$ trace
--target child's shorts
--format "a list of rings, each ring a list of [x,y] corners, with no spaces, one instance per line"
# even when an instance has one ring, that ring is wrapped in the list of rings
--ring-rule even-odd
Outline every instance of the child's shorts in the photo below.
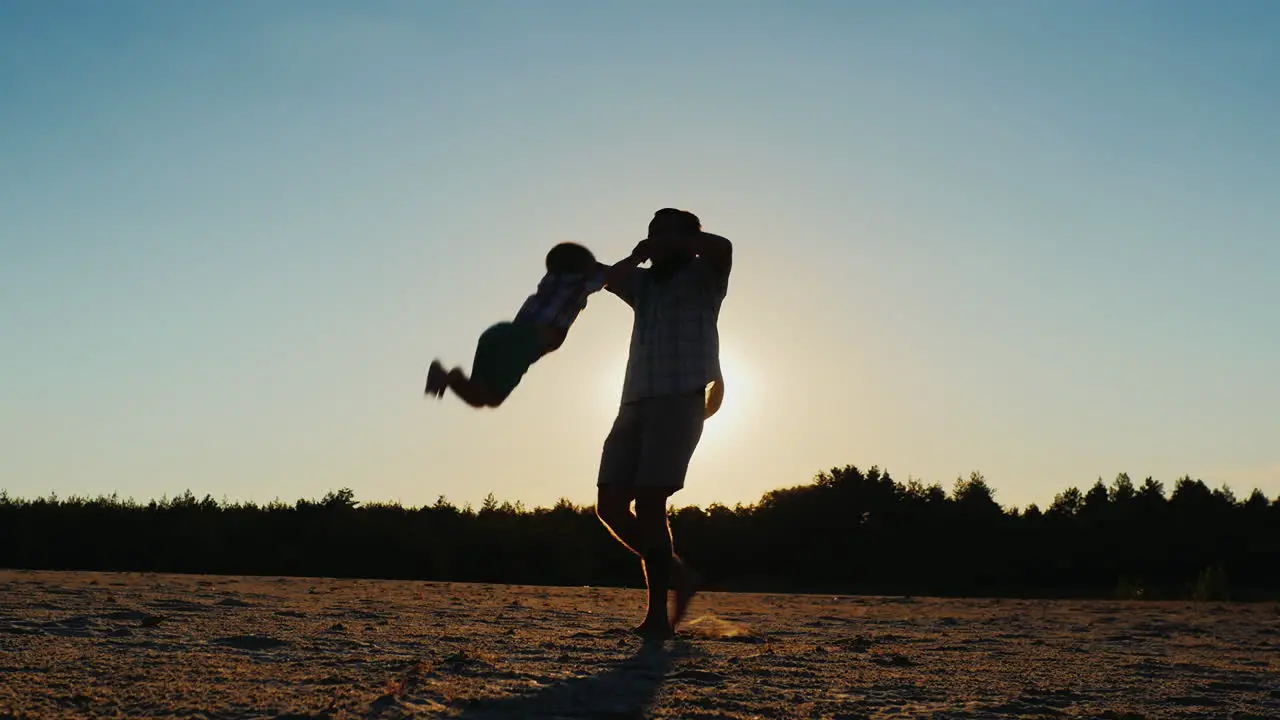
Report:
[[[540,330],[535,326],[521,323],[499,322],[486,329],[479,338],[472,368],[472,379],[484,385],[503,401],[515,389],[528,369],[542,355],[543,339]]]

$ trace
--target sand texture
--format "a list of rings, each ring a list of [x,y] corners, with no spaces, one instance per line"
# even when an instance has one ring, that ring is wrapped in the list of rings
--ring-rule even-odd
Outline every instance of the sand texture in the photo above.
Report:
[[[727,594],[699,595],[681,638],[648,650],[627,632],[643,606],[640,591],[322,579],[0,571],[0,718],[150,717],[169,718],[1002,718],[1007,717],[1280,718],[1280,609],[1273,605],[964,600]]]

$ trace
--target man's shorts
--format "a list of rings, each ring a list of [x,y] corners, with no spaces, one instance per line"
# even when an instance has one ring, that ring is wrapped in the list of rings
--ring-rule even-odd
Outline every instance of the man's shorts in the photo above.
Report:
[[[471,372],[472,379],[484,385],[500,399],[505,399],[519,383],[530,366],[541,357],[543,349],[543,338],[539,329],[532,325],[521,323],[499,322],[486,329],[479,338]]]
[[[691,393],[643,399],[623,404],[604,443],[597,484],[601,487],[663,488],[673,492],[682,488],[690,461],[702,434],[706,404],[703,390]]]

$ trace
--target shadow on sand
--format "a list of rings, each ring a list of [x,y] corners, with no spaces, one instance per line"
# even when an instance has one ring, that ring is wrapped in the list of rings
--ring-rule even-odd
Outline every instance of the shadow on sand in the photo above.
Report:
[[[637,653],[617,663],[610,669],[595,675],[558,682],[535,693],[523,696],[480,702],[468,708],[456,717],[468,720],[495,720],[499,718],[590,718],[628,720],[647,717],[647,712],[664,680],[676,651],[658,644],[647,644]]]

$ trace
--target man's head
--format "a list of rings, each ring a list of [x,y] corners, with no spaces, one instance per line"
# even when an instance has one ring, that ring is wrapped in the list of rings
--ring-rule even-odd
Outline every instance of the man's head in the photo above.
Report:
[[[657,211],[649,224],[648,233],[648,249],[650,258],[655,267],[674,263],[678,264],[693,257],[690,251],[691,242],[701,231],[701,223],[696,215],[688,211],[670,208],[665,208]]]
[[[548,253],[546,257],[546,269],[548,273],[559,275],[564,274],[587,274],[597,267],[597,262],[592,252],[580,244],[566,242],[555,245]]]

